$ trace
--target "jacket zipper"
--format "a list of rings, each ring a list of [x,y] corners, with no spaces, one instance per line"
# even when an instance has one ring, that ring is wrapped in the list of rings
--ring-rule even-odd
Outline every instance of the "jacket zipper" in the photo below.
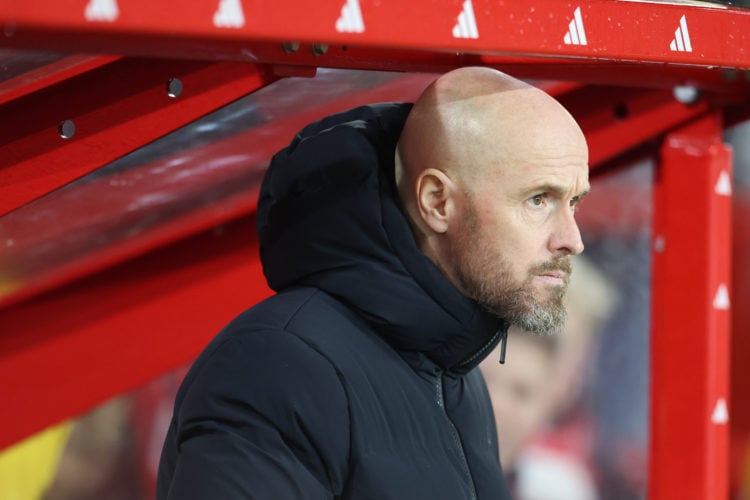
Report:
[[[505,351],[505,344],[507,337],[507,328],[501,328],[495,332],[495,333],[485,345],[469,357],[458,364],[457,367],[461,367],[468,364],[472,362],[480,356],[484,354],[491,346],[493,346],[498,336],[502,335],[502,340],[503,344],[502,348],[501,363],[504,363]]]
[[[461,440],[460,436],[454,424],[448,414],[445,408],[443,390],[443,372],[439,371],[437,374],[437,380],[435,386],[437,394],[437,404],[442,410],[449,425],[454,442],[458,449],[463,468],[463,472],[468,480],[470,496],[471,500],[477,500],[477,495],[473,479]]]

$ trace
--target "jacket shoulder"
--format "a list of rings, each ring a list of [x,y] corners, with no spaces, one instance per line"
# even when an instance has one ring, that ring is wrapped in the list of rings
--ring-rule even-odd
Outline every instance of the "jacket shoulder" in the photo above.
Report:
[[[176,399],[173,444],[178,449],[191,440],[207,435],[234,435],[232,447],[254,442],[264,435],[281,437],[275,445],[289,455],[289,462],[301,464],[304,474],[312,476],[329,491],[335,491],[343,485],[348,458],[350,437],[348,400],[338,371],[329,359],[299,336],[285,330],[284,326],[313,294],[308,292],[286,296],[281,302],[270,300],[238,317],[217,337],[197,360],[186,377]],[[215,451],[219,455],[232,450]]]

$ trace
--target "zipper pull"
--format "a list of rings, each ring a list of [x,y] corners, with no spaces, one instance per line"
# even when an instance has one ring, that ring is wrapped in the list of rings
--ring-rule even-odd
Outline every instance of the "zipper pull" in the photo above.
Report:
[[[508,332],[508,328],[505,328],[502,333],[501,340],[500,358],[499,361],[500,365],[505,363],[506,351]]]

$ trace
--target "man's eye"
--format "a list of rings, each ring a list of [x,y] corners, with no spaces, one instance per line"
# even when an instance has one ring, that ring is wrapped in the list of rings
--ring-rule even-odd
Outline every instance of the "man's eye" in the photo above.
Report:
[[[539,194],[534,196],[529,200],[532,205],[535,206],[542,206],[544,200],[544,196],[543,194]]]

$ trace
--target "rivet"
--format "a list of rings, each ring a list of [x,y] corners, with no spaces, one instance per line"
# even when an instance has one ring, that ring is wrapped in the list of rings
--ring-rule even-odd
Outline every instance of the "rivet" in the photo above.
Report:
[[[167,95],[171,98],[176,98],[180,96],[183,91],[183,85],[180,79],[176,78],[170,78],[167,83]]]
[[[285,53],[290,54],[298,51],[300,46],[300,42],[296,42],[286,41],[288,42],[283,42],[282,46]]]
[[[327,52],[328,48],[329,47],[325,44],[312,44],[312,52],[315,56],[319,56],[323,55]]]
[[[613,113],[616,119],[621,120],[628,118],[629,114],[629,109],[627,105],[623,102],[618,102],[613,109]]]
[[[75,135],[76,131],[76,127],[73,121],[69,120],[65,120],[60,122],[58,126],[58,132],[61,138],[66,139],[71,139]]]

